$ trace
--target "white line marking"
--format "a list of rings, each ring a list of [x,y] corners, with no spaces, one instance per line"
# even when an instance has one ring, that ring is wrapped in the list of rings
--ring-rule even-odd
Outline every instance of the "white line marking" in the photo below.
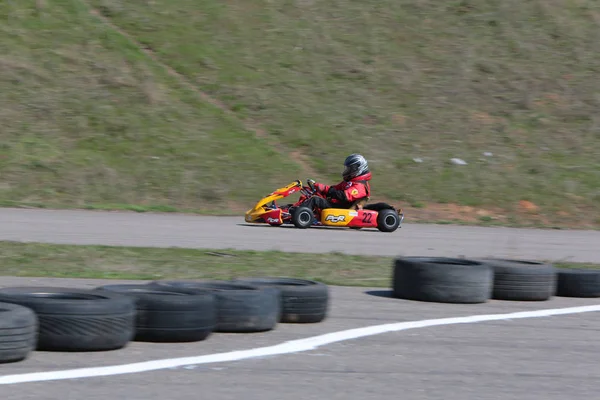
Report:
[[[11,384],[96,377],[135,373],[193,365],[226,362],[260,357],[295,353],[313,350],[319,347],[338,342],[391,332],[437,326],[515,319],[534,318],[550,316],[600,311],[600,305],[584,306],[530,311],[501,314],[475,315],[469,316],[394,323],[359,328],[342,331],[286,342],[273,346],[199,356],[158,360],[120,365],[20,374],[0,376],[0,384]]]

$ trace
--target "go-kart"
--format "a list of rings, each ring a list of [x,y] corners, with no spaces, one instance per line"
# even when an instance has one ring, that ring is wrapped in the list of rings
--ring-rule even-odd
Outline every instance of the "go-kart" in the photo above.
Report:
[[[297,180],[287,185],[277,189],[257,202],[255,206],[245,213],[245,222],[250,223],[264,223],[274,226],[280,226],[284,224],[292,224],[297,228],[304,229],[314,226],[327,226],[346,227],[355,229],[368,228],[376,228],[383,232],[393,232],[400,227],[404,219],[403,210],[382,202],[378,203],[367,204],[369,197],[358,200],[348,208],[328,208],[320,210],[314,210],[300,204],[314,196],[325,197],[317,192],[314,186],[314,181],[308,180],[308,186],[303,186],[302,180]],[[302,193],[300,197],[295,203],[278,206],[276,201],[298,192]]]

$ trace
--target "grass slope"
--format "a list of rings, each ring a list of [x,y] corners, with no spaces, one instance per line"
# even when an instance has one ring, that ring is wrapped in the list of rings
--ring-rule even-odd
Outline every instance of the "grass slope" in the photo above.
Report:
[[[294,254],[291,258],[289,253],[274,251],[259,252],[251,251],[170,248],[172,249],[127,247],[58,245],[4,242],[0,241],[0,276],[34,277],[120,279],[141,279],[145,280],[168,279],[228,279],[253,276],[284,276],[318,280],[329,284],[354,286],[390,287],[393,262],[393,257],[357,256],[331,253],[325,254]],[[574,268],[600,268],[594,264],[555,263],[555,267]]]
[[[258,0],[92,0],[20,1],[3,2],[0,44],[10,50],[1,56],[0,98],[4,102],[0,168],[3,199],[76,204],[84,202],[154,204],[192,208],[214,208],[218,200],[249,201],[300,173],[286,151],[298,150],[308,158],[317,180],[337,180],[343,156],[358,150],[368,156],[375,174],[374,197],[403,201],[416,207],[439,203],[458,204],[444,220],[470,213],[483,219],[557,221],[600,226],[600,113],[600,28],[600,5],[594,0],[504,0],[420,1]],[[239,124],[179,85],[120,35],[88,15],[84,4],[88,4],[194,86],[221,102],[242,120],[260,126],[268,139],[257,140]],[[469,165],[459,166],[448,163],[451,157],[463,158]],[[283,146],[267,148],[274,139]]]
[[[87,6],[79,1],[67,0],[39,1],[19,0],[0,3],[0,115],[0,200],[73,205],[117,203],[147,206],[210,208],[230,199],[253,201],[267,190],[281,183],[282,177],[265,174],[265,170],[284,167],[283,180],[295,178],[298,166],[275,151],[266,140],[257,138],[238,121],[200,98],[154,63],[139,49],[90,14]]]

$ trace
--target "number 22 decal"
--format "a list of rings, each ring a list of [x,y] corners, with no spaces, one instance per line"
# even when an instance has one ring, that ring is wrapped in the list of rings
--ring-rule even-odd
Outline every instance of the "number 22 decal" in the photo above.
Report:
[[[371,223],[372,216],[373,215],[369,213],[365,213],[363,216],[363,218],[362,222],[366,224]]]

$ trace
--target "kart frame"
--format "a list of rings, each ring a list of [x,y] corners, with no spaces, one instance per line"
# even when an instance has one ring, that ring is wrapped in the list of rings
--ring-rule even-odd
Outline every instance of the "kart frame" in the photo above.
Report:
[[[361,199],[353,204],[348,208],[328,208],[320,210],[301,206],[303,202],[314,196],[325,197],[317,192],[309,180],[309,186],[304,186],[301,180],[295,180],[287,185],[277,189],[261,199],[254,206],[245,213],[245,219],[246,223],[265,224],[273,226],[280,226],[286,224],[293,224],[296,228],[305,229],[312,226],[333,226],[357,229],[366,228],[376,228],[383,232],[392,232],[401,227],[404,217],[403,210],[383,202],[367,204],[369,197]],[[298,192],[302,193],[299,200],[294,203],[278,206],[277,201]]]

